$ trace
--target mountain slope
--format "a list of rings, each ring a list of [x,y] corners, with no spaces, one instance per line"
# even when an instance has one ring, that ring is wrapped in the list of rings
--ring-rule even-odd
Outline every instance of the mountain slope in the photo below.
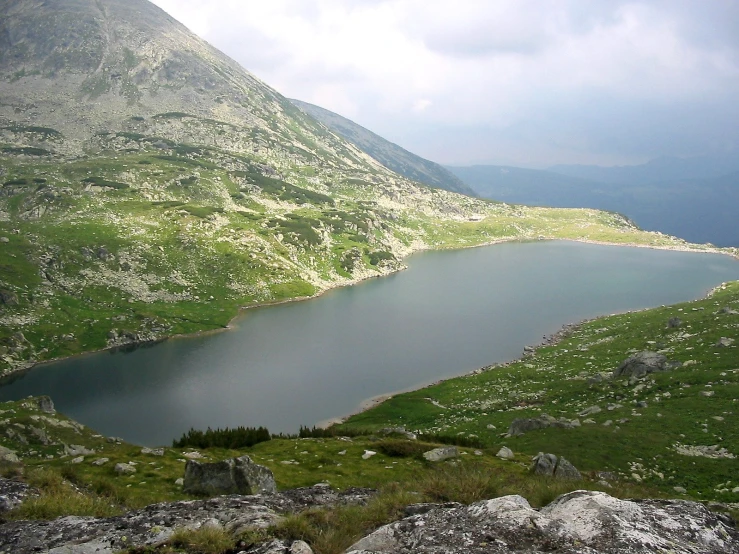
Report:
[[[346,118],[318,106],[298,100],[293,99],[289,100],[306,113],[322,123],[330,129],[374,158],[385,166],[410,179],[432,186],[475,197],[475,192],[455,176],[440,165],[420,157],[387,140]]]
[[[145,0],[0,0],[0,345],[0,373],[21,369],[36,362],[104,348],[124,347],[173,335],[226,327],[240,307],[314,295],[329,288],[401,269],[403,257],[418,249],[466,246],[522,238],[569,238],[683,247],[675,238],[641,232],[622,217],[588,210],[567,211],[511,206],[426,187],[394,173],[292,105],[289,101]]]

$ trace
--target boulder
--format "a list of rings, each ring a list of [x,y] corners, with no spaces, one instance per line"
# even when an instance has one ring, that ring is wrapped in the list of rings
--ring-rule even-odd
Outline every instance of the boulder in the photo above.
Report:
[[[668,320],[668,328],[679,328],[682,324],[682,320],[677,317],[673,317]]]
[[[435,462],[441,461],[452,458],[456,458],[459,454],[458,448],[455,446],[450,446],[446,447],[440,447],[423,453],[423,457],[428,461]]]
[[[533,463],[530,470],[535,474],[549,476],[553,476],[557,465],[557,456],[553,454],[540,453],[533,458]]]
[[[559,457],[550,453],[546,454],[541,452],[533,458],[533,462],[530,469],[532,473],[538,475],[549,476],[560,479],[571,479],[578,480],[582,479],[580,472],[567,460],[563,457]]]
[[[95,450],[89,449],[82,445],[68,445],[64,444],[64,454],[75,457],[80,456],[91,455],[95,454]]]
[[[721,337],[717,342],[715,346],[718,347],[730,347],[734,343],[734,339],[733,338]]]
[[[14,451],[3,446],[0,446],[0,460],[13,463],[17,463],[20,461],[15,451]]]
[[[14,306],[18,305],[18,299],[16,294],[11,291],[7,290],[0,290],[0,304],[10,306]]]
[[[558,479],[582,480],[582,476],[575,466],[563,457],[559,457],[553,476]]]
[[[603,410],[599,407],[600,406],[594,405],[583,410],[578,413],[579,416],[584,417],[595,414],[599,413]]]
[[[187,493],[212,495],[231,494],[249,494],[272,493],[276,492],[276,484],[272,473],[268,468],[254,463],[248,455],[213,463],[201,463],[194,460],[188,460],[185,470],[183,491]]]
[[[113,467],[116,474],[123,475],[132,474],[136,473],[136,469],[133,465],[126,463],[118,463]]]
[[[38,490],[25,483],[1,477],[0,478],[0,513],[8,511],[20,505],[26,498],[38,496],[39,494]]]
[[[613,377],[631,377],[640,378],[650,373],[663,371],[681,366],[679,362],[669,362],[665,356],[656,352],[644,351],[636,354],[628,358],[615,369],[613,373]]]
[[[384,428],[378,431],[378,434],[387,435],[399,435],[409,440],[417,440],[417,434],[407,431],[404,427],[400,427],[394,427]]]
[[[556,427],[568,429],[574,428],[573,422],[567,418],[561,417],[557,419],[545,413],[535,418],[518,418],[513,420],[508,430],[508,435],[513,436],[519,436],[527,432],[539,429],[551,427]]]
[[[602,492],[576,491],[561,496],[537,512],[522,496],[512,495],[458,507],[439,506],[433,509],[384,526],[358,541],[347,550],[347,554],[398,554],[402,553],[427,554],[443,552],[449,554],[497,554],[547,552],[562,554],[630,554],[653,552],[682,552],[694,554],[739,553],[739,534],[728,519],[713,513],[700,503],[676,500],[620,500]]]
[[[496,456],[502,459],[512,459],[514,458],[514,454],[512,450],[509,448],[504,446],[500,448],[501,449],[497,452]]]

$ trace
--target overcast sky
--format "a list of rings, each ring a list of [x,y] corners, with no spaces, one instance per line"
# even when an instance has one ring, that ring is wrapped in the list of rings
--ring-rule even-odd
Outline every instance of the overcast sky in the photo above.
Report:
[[[541,167],[557,163],[595,163],[603,165],[638,163],[663,155],[739,154],[739,3],[734,0],[658,0],[639,2],[568,0],[214,0],[153,0],[158,5],[284,95],[310,102],[341,114],[413,152],[443,164],[489,163]]]

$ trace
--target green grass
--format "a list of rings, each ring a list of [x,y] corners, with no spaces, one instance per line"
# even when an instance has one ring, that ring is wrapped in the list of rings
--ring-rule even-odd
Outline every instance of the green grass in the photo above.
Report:
[[[670,492],[674,486],[683,486],[695,497],[735,502],[737,495],[729,491],[737,485],[720,486],[735,479],[737,460],[682,456],[675,451],[675,444],[704,445],[716,444],[739,456],[739,440],[732,419],[739,393],[739,360],[735,347],[719,348],[715,346],[721,336],[736,336],[739,316],[719,312],[722,307],[739,307],[739,283],[730,283],[707,299],[673,306],[601,318],[580,326],[556,345],[539,348],[535,354],[505,366],[493,367],[475,375],[453,379],[413,392],[397,395],[373,409],[354,416],[337,429],[369,431],[403,422],[412,431],[474,438],[488,448],[507,446],[530,455],[543,451],[564,455],[583,471],[609,470],[631,481],[633,473],[651,485]],[[588,379],[599,373],[610,374],[631,352],[662,349],[670,359],[689,363],[672,371],[652,374],[635,384],[623,379],[606,379],[595,384]],[[503,437],[514,418],[535,417],[543,413],[569,419],[594,420],[573,429],[547,428],[516,437]],[[679,329],[667,328],[667,320],[678,315],[684,323]],[[581,411],[596,404],[603,411],[589,416],[578,416]],[[713,391],[713,397],[701,396],[702,391]],[[646,407],[638,407],[636,402],[646,402]]]
[[[20,327],[31,345],[8,360],[0,357],[0,374],[33,360],[47,360],[106,347],[110,330],[139,333],[152,339],[223,328],[241,307],[308,296],[331,285],[344,283],[358,275],[381,275],[399,267],[400,249],[421,243],[432,248],[460,248],[499,240],[564,238],[677,245],[681,242],[635,229],[617,215],[589,210],[554,210],[489,203],[461,197],[449,201],[447,193],[426,189],[405,208],[391,208],[382,203],[383,177],[376,172],[355,168],[348,174],[336,167],[296,159],[276,170],[258,154],[233,153],[210,145],[179,143],[168,138],[122,131],[118,135],[138,142],[145,149],[160,141],[173,151],[173,155],[156,154],[152,151],[103,153],[64,161],[41,159],[30,161],[0,156],[0,168],[6,176],[0,208],[10,219],[0,222],[0,233],[11,240],[2,246],[0,287],[18,296],[19,305],[3,307],[0,341],[9,339]],[[445,206],[450,202],[459,210],[484,216],[481,222],[430,214],[425,207]],[[266,145],[275,140],[256,128],[252,134]],[[102,248],[110,254],[106,259],[82,254]],[[219,124],[188,117],[187,126]],[[113,324],[111,318],[126,313],[126,324]],[[168,114],[172,124],[188,114]],[[116,135],[112,130],[101,135],[101,141]]]

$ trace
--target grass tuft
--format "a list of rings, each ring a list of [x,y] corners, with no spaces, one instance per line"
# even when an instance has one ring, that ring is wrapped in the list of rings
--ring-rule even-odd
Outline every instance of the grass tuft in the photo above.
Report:
[[[234,548],[234,539],[223,527],[210,525],[206,525],[196,529],[181,528],[175,530],[169,541],[174,548],[184,548],[186,553],[199,554],[224,554]]]

